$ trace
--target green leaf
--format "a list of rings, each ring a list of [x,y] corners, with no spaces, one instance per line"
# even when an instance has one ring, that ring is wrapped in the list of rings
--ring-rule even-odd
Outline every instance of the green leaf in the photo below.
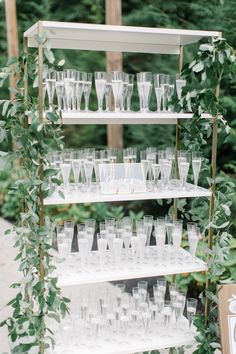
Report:
[[[201,62],[199,62],[195,65],[194,65],[192,69],[193,71],[198,73],[199,72],[203,70],[204,69],[204,65],[203,62],[199,61]]]

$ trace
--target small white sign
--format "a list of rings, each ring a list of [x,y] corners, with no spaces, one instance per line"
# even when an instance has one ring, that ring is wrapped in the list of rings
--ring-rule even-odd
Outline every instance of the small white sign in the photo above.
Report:
[[[232,316],[228,316],[228,325],[229,333],[230,349],[230,353],[228,354],[236,354],[236,316],[234,315],[230,315]]]

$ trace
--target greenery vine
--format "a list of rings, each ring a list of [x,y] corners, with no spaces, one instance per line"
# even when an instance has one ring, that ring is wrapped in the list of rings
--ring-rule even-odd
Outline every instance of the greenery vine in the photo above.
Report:
[[[187,85],[183,90],[180,102],[174,96],[173,103],[175,110],[179,112],[183,110],[193,112],[193,119],[181,125],[182,133],[182,147],[186,149],[201,150],[202,147],[210,144],[209,138],[211,138],[213,129],[213,124],[218,124],[218,133],[223,134],[235,134],[229,126],[227,122],[223,117],[225,111],[222,105],[218,94],[219,87],[222,80],[227,80],[229,83],[235,74],[236,70],[235,56],[233,48],[228,44],[224,38],[212,38],[200,41],[199,49],[195,57],[190,64],[186,64],[182,71],[182,76],[187,80]],[[204,314],[196,316],[195,322],[198,332],[196,339],[198,343],[197,350],[193,353],[200,354],[210,354],[215,352],[215,349],[220,348],[220,339],[218,321],[218,310],[217,285],[221,283],[233,281],[232,280],[224,262],[229,258],[231,234],[229,218],[231,213],[230,208],[232,204],[231,199],[234,189],[234,184],[226,179],[223,175],[215,178],[216,187],[214,194],[214,209],[209,223],[207,210],[210,208],[205,202],[202,214],[196,206],[202,201],[194,200],[192,206],[194,205],[195,215],[187,212],[185,206],[186,202],[180,203],[180,212],[189,219],[194,217],[194,220],[198,220],[204,226],[205,244],[207,243],[209,230],[213,231],[213,241],[212,248],[205,248],[205,254],[207,255],[208,267],[208,271],[205,276],[205,281],[208,281],[209,287],[202,293],[202,301],[204,305],[207,298],[210,302],[210,309],[207,323]],[[211,163],[208,159],[204,159],[203,169],[209,176]],[[212,121],[201,118],[204,112],[210,113],[211,117],[218,117],[217,121],[213,118]],[[206,178],[209,185],[214,181],[210,177]]]
[[[18,58],[13,58],[8,62],[8,66],[2,69],[0,73],[0,85],[2,86],[9,77],[12,69],[20,78],[14,91],[16,99],[0,101],[4,118],[0,123],[0,142],[14,140],[17,149],[8,152],[5,158],[9,169],[16,160],[19,165],[19,177],[12,187],[12,193],[17,193],[24,208],[20,214],[19,220],[14,228],[15,240],[15,247],[19,248],[16,259],[19,263],[19,269],[23,274],[22,281],[11,286],[18,289],[17,295],[7,304],[12,307],[12,316],[1,323],[0,326],[7,325],[11,344],[11,352],[33,354],[43,353],[45,349],[54,344],[53,333],[49,325],[50,320],[60,321],[60,315],[64,316],[68,311],[68,299],[62,296],[61,291],[57,284],[57,278],[52,274],[55,269],[52,252],[52,246],[54,227],[48,216],[44,216],[43,227],[39,220],[40,202],[40,190],[45,196],[49,195],[60,182],[57,178],[57,171],[48,167],[47,156],[52,149],[62,149],[63,145],[58,115],[53,111],[46,115],[46,124],[41,124],[39,120],[37,95],[33,92],[29,93],[28,97],[24,97],[24,80],[27,80],[37,88],[36,80],[38,69],[38,59],[37,52],[24,54]],[[55,61],[53,54],[50,49],[50,44],[45,42],[44,57],[44,76]],[[30,111],[31,124],[27,124],[25,113]],[[40,164],[42,160],[44,168],[43,176],[40,176]],[[26,77],[24,71],[25,64],[29,75]],[[42,36],[38,41],[46,41]],[[13,231],[8,229],[7,234]]]

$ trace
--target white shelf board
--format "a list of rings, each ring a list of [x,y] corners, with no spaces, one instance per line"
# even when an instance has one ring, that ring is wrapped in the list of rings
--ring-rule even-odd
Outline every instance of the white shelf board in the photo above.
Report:
[[[211,191],[207,189],[200,187],[195,187],[191,184],[187,184],[187,189],[177,190],[167,190],[163,189],[161,190],[142,193],[117,194],[113,195],[106,195],[99,192],[94,191],[90,193],[83,193],[79,191],[73,190],[64,193],[64,198],[61,197],[58,192],[54,192],[52,196],[44,199],[44,205],[53,205],[74,204],[104,202],[132,201],[139,200],[149,200],[164,199],[181,198],[204,197],[211,197]]]
[[[124,336],[121,332],[119,343],[113,343],[110,341],[108,341],[101,343],[97,341],[94,345],[92,340],[87,341],[87,345],[85,344],[80,344],[84,339],[80,337],[78,332],[78,345],[74,344],[69,340],[65,340],[63,344],[55,346],[55,354],[66,354],[64,353],[72,354],[125,354],[142,353],[147,351],[178,347],[185,346],[191,346],[195,344],[195,340],[196,332],[187,332],[187,325],[185,325],[185,330],[170,325],[170,327],[166,333],[161,335],[157,333],[146,334],[141,336],[134,333],[125,340]]]
[[[85,270],[81,271],[81,265],[79,252],[74,252],[63,262],[58,264],[56,273],[58,277],[59,286],[63,287],[67,286],[91,284],[118,280],[144,278],[161,276],[166,275],[179,274],[191,272],[207,271],[207,264],[198,258],[192,258],[189,252],[181,248],[175,254],[172,247],[166,245],[162,258],[160,258],[156,246],[149,246],[151,247],[146,247],[144,259],[142,263],[135,262],[131,253],[128,255],[128,261],[124,253],[118,268],[114,263],[112,258],[111,260],[109,251],[107,251],[106,261],[102,270],[100,266],[98,251],[92,251],[89,257]]]
[[[205,37],[220,37],[222,32],[212,31],[184,30],[180,29],[153,28],[149,28],[125,26],[118,26],[62,22],[50,21],[41,21],[36,23],[32,26],[24,33],[24,37],[28,38],[28,47],[37,47],[38,43],[35,37],[38,33],[39,22],[41,24],[42,30],[50,41],[52,48],[89,50],[96,51],[138,52],[145,53],[179,54],[179,47],[188,44],[196,42]]]
[[[194,115],[191,113],[165,113],[163,112],[159,113],[155,112],[148,112],[146,113],[140,112],[81,112],[62,112],[62,120],[63,124],[67,125],[72,124],[100,124],[98,125],[105,124],[161,124],[176,124],[178,119],[191,119]],[[210,114],[203,114],[201,118],[211,118]]]

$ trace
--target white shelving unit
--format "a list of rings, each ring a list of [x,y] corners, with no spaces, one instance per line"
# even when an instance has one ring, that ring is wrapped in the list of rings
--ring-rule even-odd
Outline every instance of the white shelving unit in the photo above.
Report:
[[[205,37],[220,37],[222,33],[213,31],[200,31],[173,29],[99,25],[40,21],[28,29],[24,34],[25,42],[28,47],[40,47],[37,40],[37,35],[45,35],[50,42],[52,48],[59,49],[69,49],[99,51],[109,51],[171,54],[180,55],[183,46],[194,43]],[[97,253],[93,253],[90,270],[86,273],[79,272],[79,256],[72,255],[62,266],[58,268],[60,286],[96,283],[106,281],[163,275],[176,274],[185,272],[206,271],[208,266],[198,258],[192,259],[187,252],[181,249],[178,261],[174,262],[168,262],[168,256],[162,265],[157,258],[151,259],[136,269],[132,268],[131,264],[121,270],[105,268],[103,271],[99,270]],[[87,348],[81,344],[80,339],[74,344],[64,341],[65,345],[57,349],[57,353],[110,354],[128,354],[157,349],[177,347],[193,343],[194,339],[193,333],[184,331],[177,331],[173,330],[164,337],[158,336],[156,333],[144,340],[139,338],[134,338],[128,343],[124,342],[118,346],[107,344],[101,348]],[[62,124],[177,124],[180,119],[192,119],[192,113],[162,113],[150,112],[146,113],[134,112],[127,113],[87,112],[62,112]],[[149,192],[140,194],[118,195],[102,195],[96,192],[90,195],[74,192],[65,195],[65,199],[61,198],[57,193],[44,200],[44,205],[49,205],[79,203],[106,202],[178,198],[203,197],[211,197],[211,191],[200,187],[196,188],[190,185],[186,191],[165,191]],[[203,114],[202,118],[211,118],[208,114]]]

